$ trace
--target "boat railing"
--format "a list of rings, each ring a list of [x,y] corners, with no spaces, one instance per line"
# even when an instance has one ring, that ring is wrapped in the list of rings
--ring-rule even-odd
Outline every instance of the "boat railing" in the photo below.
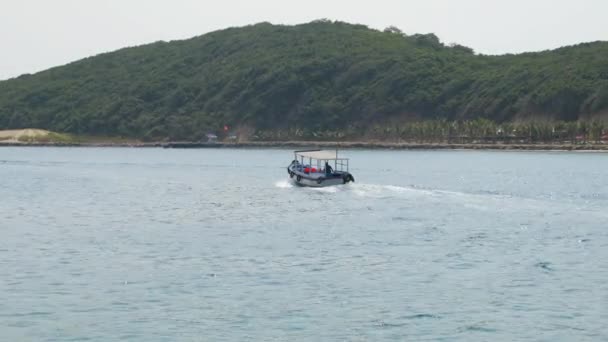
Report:
[[[335,170],[338,171],[344,171],[348,172],[349,170],[349,160],[347,159],[337,159],[335,162]]]
[[[309,168],[315,168],[318,170],[324,170],[326,163],[333,166],[333,171],[345,172],[343,171],[349,172],[349,158],[338,158],[338,151],[336,150],[332,157],[320,158],[315,158],[314,156],[306,155],[309,152],[326,152],[319,150],[303,150],[301,151],[294,151],[294,160],[298,162],[300,167],[302,170],[308,165]]]

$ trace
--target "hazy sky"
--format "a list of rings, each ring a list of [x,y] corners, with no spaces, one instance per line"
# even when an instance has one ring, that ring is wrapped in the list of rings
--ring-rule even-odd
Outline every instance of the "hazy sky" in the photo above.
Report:
[[[240,26],[265,21],[280,24],[297,24],[321,18],[359,23],[381,29],[393,24],[409,34],[434,32],[445,43],[455,42],[472,47],[478,52],[490,54],[545,50],[586,41],[608,40],[608,24],[605,19],[608,9],[608,0],[373,0],[301,0],[297,1],[283,0],[165,0],[0,0],[0,79],[14,77],[24,73],[31,73],[93,55],[125,47],[163,40],[183,39],[231,26]]]

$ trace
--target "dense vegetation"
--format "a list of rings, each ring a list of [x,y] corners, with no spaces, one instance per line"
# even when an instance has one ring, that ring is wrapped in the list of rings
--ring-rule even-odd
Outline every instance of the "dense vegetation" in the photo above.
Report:
[[[598,121],[608,113],[608,42],[587,43],[545,52],[497,56],[476,55],[470,48],[458,45],[446,46],[433,34],[406,35],[392,26],[382,32],[362,26],[322,20],[295,26],[279,26],[266,23],[240,28],[232,28],[181,41],[155,43],[107,53],[35,74],[0,82],[0,129],[33,127],[76,134],[133,137],[147,139],[201,139],[209,131],[222,132],[225,124],[260,138],[320,137],[353,138],[373,135],[412,138],[422,135],[442,134],[446,138],[469,135],[464,127],[493,127],[493,135],[503,134],[505,124],[545,125],[552,122],[551,132],[569,130],[561,127],[576,127],[576,132],[567,133],[569,138],[590,129],[592,123],[584,124],[582,132],[579,121]]]

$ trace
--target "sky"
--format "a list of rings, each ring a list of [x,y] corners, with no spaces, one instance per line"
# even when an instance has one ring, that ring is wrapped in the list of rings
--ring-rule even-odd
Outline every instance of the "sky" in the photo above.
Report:
[[[604,19],[608,10],[608,0],[373,0],[309,0],[305,1],[277,0],[164,0],[0,0],[0,81],[26,73],[32,73],[101,53],[162,40],[167,41],[188,38],[223,28],[247,25],[265,21],[277,24],[297,24],[323,18],[367,25],[372,28],[381,29],[393,25],[408,33],[434,33],[445,43],[457,43],[471,47],[478,53],[498,54],[545,50],[587,41],[608,40],[608,25]]]

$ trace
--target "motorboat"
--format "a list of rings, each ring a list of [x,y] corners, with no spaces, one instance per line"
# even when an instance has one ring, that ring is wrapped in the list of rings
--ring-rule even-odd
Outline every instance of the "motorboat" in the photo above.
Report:
[[[296,185],[312,187],[323,187],[349,183],[355,181],[354,177],[349,171],[349,158],[338,157],[338,150],[305,150],[301,151],[294,151],[294,159],[287,168],[288,173],[290,178]]]

